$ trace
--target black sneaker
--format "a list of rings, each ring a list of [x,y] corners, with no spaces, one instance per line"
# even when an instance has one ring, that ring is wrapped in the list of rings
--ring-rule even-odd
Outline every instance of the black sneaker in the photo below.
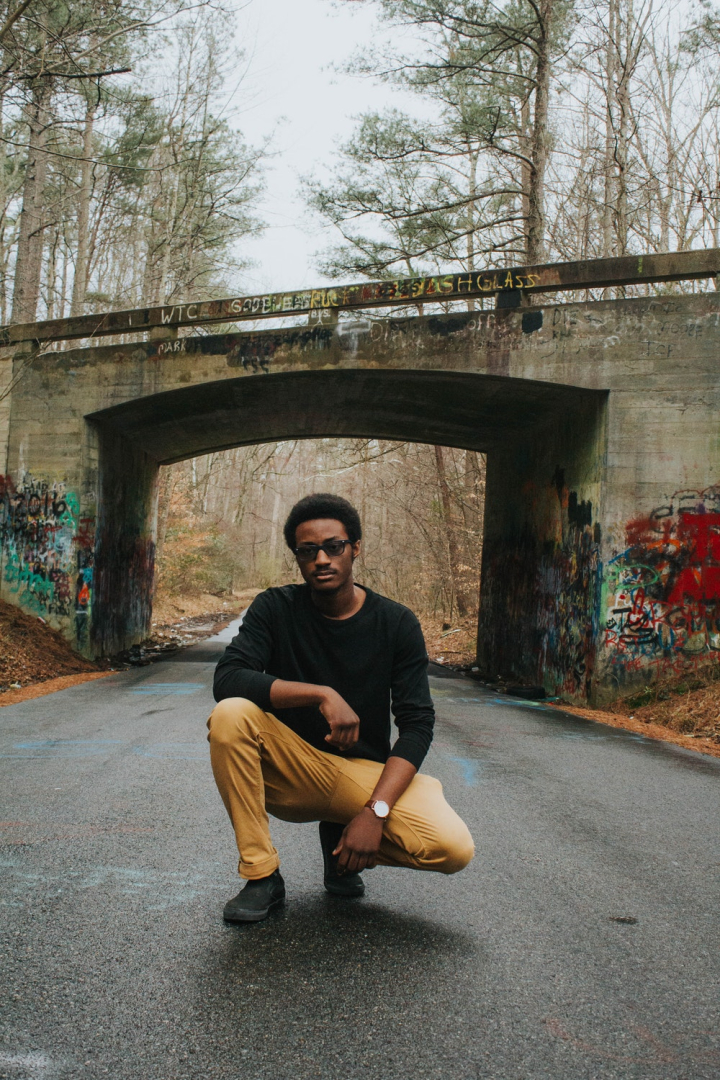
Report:
[[[330,893],[337,896],[348,898],[354,898],[361,897],[365,891],[365,886],[359,873],[338,874],[337,869],[337,857],[331,855],[337,845],[344,829],[344,825],[322,821],[318,824],[324,864],[324,887]]]
[[[285,883],[280,873],[277,869],[270,876],[256,880],[249,880],[241,891],[224,906],[223,917],[226,921],[235,922],[251,922],[260,921],[266,917],[273,908],[283,903],[285,898]]]

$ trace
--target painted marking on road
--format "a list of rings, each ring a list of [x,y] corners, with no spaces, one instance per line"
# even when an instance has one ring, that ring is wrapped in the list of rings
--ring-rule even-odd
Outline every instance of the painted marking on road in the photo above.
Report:
[[[551,706],[539,701],[519,699],[513,699],[509,701],[506,699],[495,699],[500,703],[521,708],[528,708],[540,711],[552,711],[552,706]]]
[[[120,740],[56,740],[48,739],[15,743],[10,749],[0,751],[0,758],[19,759],[50,759],[73,760],[101,756],[107,754],[119,746],[127,747],[133,754],[152,758],[206,759],[209,754],[205,738],[195,742],[166,742],[147,744],[131,745]]]
[[[192,694],[200,690],[209,689],[208,685],[204,683],[174,682],[176,683],[148,683],[136,688],[131,688],[128,692],[138,695],[185,695]]]
[[[60,841],[76,840],[81,841],[112,835],[130,835],[151,833],[155,831],[155,826],[140,826],[126,825],[110,826],[64,823],[61,827],[69,831],[57,832],[58,824],[51,825],[40,822],[0,822],[0,829],[22,829],[19,837],[8,836],[4,831],[0,837],[0,846],[27,846]],[[49,828],[50,832],[43,832]]]
[[[51,1059],[41,1052],[17,1053],[0,1052],[0,1066],[13,1070],[13,1075],[29,1077],[47,1077],[52,1065]]]
[[[13,744],[11,749],[7,751],[0,751],[0,758],[63,758],[70,759],[97,756],[108,753],[112,748],[121,744],[121,740],[47,739],[45,740],[33,740]]]
[[[430,696],[434,699],[437,695],[445,699],[440,702],[444,705],[457,703],[462,705],[473,704],[487,708],[502,707],[531,709],[537,711],[552,711],[552,706],[540,701],[505,697],[481,697],[457,696],[445,691],[440,692],[432,690]]]
[[[468,786],[477,786],[478,782],[477,772],[479,763],[475,760],[456,756],[450,756],[450,760],[458,764],[461,769],[464,783]]]
[[[96,889],[117,890],[121,895],[141,898],[146,911],[161,911],[180,906],[215,889],[213,879],[214,865],[200,861],[190,869],[163,871],[141,867],[102,865],[80,870],[59,868],[54,872],[45,873],[28,869],[25,861],[14,855],[0,858],[0,869],[3,873],[4,894],[0,900],[0,907],[19,907],[30,892],[35,895],[40,887],[44,896],[71,896],[82,890]]]
[[[204,760],[208,758],[208,751],[207,740],[200,742],[166,742],[140,745],[133,748],[134,754],[151,758],[187,759],[197,759],[201,758]]]

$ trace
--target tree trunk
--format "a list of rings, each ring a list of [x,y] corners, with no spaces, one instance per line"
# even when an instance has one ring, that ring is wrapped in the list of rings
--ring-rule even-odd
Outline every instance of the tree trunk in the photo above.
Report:
[[[41,277],[43,246],[43,202],[47,168],[47,155],[43,152],[48,128],[48,109],[51,97],[50,79],[40,79],[32,88],[32,97],[25,111],[30,133],[16,256],[12,313],[11,321],[15,323],[32,322],[36,320]]]
[[[530,216],[530,193],[532,181],[531,170],[532,142],[532,122],[530,96],[529,91],[523,98],[520,109],[520,138],[519,143],[522,156],[520,165],[521,173],[521,201],[522,231],[524,262],[529,264],[529,240],[528,235]],[[519,49],[516,55],[516,69],[519,76],[523,75],[522,55]]]
[[[531,168],[529,161],[531,153],[531,114],[529,97],[522,101],[521,112],[521,120],[522,136],[521,147],[522,153],[527,160],[521,160],[521,186],[522,190],[521,205],[523,228],[523,244],[526,264],[530,262],[528,233],[530,217],[530,193],[532,181]]]
[[[627,173],[628,163],[628,132],[630,120],[629,85],[632,63],[631,58],[632,38],[632,2],[627,5],[624,50],[622,62],[622,71],[617,88],[617,100],[618,116],[617,121],[616,170],[616,203],[615,207],[616,225],[616,255],[621,256],[627,253],[628,227]],[[622,32],[620,20],[618,19],[617,34],[618,38]]]
[[[468,201],[466,247],[466,272],[471,275],[475,269],[475,243],[478,153],[470,148],[468,155],[468,166],[469,170],[468,181]],[[467,300],[467,311],[474,311],[476,306],[474,300]]]
[[[443,447],[436,445],[434,449],[438,482],[443,510],[446,532],[453,591],[458,612],[463,618],[468,612],[468,603],[465,594],[462,581],[461,554],[456,535],[451,494],[446,473]]]
[[[172,467],[166,467],[161,470],[158,488],[158,501],[156,537],[156,561],[160,561],[163,551],[166,537],[174,484],[174,472]]]
[[[83,134],[83,160],[81,164],[81,176],[77,207],[77,248],[70,316],[83,315],[88,280],[89,246],[89,222],[92,187],[92,145],[95,110],[95,102],[88,102],[86,110]]]
[[[554,0],[541,0],[538,9],[538,27],[534,109],[530,174],[530,188],[528,194],[528,260],[532,265],[543,261],[545,247],[545,177],[547,165],[549,140],[548,131],[548,110],[551,67],[550,58],[550,31]]]
[[[7,280],[8,246],[5,241],[7,225],[7,210],[9,201],[7,196],[6,163],[6,145],[4,141],[4,93],[0,88],[0,143],[0,280],[0,322],[4,325],[7,320]]]
[[[274,558],[277,552],[279,531],[279,524],[281,500],[281,491],[279,482],[276,481],[277,484],[274,495],[271,523],[269,547],[270,556]]]
[[[61,280],[61,286],[59,302],[59,307],[57,317],[61,319],[65,317],[67,294],[68,265],[69,261],[67,245],[65,237],[63,237],[63,262]],[[61,343],[61,348],[66,343]]]
[[[59,242],[59,231],[56,229],[50,244],[46,266],[46,296],[45,300],[46,312],[47,319],[55,319],[55,313],[56,284],[57,270],[57,250]]]
[[[606,109],[605,132],[604,189],[604,201],[602,222],[603,234],[603,254],[607,257],[612,256],[614,248],[613,237],[613,224],[615,196],[615,150],[616,138],[615,127],[616,103],[618,0],[609,0],[606,60]]]

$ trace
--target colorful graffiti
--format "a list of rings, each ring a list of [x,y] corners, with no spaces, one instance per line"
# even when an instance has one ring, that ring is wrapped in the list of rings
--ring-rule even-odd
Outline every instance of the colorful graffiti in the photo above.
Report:
[[[687,668],[689,662],[715,655],[720,659],[720,487],[712,487],[702,491],[676,491],[666,505],[658,507],[648,516],[630,521],[626,528],[626,548],[608,563],[606,570],[607,616],[605,627],[605,645],[610,649],[613,667],[627,672],[652,667],[669,673]]]
[[[589,697],[595,662],[602,582],[602,564],[600,558],[600,525],[594,522],[591,501],[579,499],[577,493],[568,489],[563,470],[557,468],[551,484],[558,502],[559,532],[554,543],[545,542],[539,559],[535,579],[535,596],[537,625],[541,636],[538,653],[538,678],[559,693]]]
[[[278,294],[267,294],[198,303],[184,304],[152,310],[154,314],[159,311],[160,325],[185,324],[243,316],[281,314],[293,314],[327,308],[349,307],[402,300],[464,298],[491,293],[536,288],[541,276],[528,270],[503,269],[477,273],[461,273],[419,278],[401,278],[379,282]],[[130,328],[136,318],[134,325],[147,324],[147,315],[145,311],[118,313],[112,323],[117,329]]]
[[[600,558],[600,527],[593,519],[593,505],[568,489],[562,469],[557,468],[550,484],[526,484],[525,494],[532,503],[533,519],[518,535],[488,543],[483,554],[483,575],[478,658],[481,669],[492,675],[544,685],[552,693],[588,698],[594,670],[601,609],[602,565]]]
[[[17,485],[10,476],[0,476],[0,540],[2,547],[2,571],[6,585],[24,610],[66,621],[73,620],[76,639],[80,647],[87,642],[92,599],[95,524],[94,518],[80,517],[78,497],[61,483],[49,483],[26,474]]]

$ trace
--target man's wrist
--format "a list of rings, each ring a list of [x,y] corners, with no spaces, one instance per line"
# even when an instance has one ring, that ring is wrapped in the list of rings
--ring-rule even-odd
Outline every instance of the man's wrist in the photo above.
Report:
[[[306,707],[314,705],[321,706],[332,703],[336,703],[339,696],[335,690],[328,686],[318,684],[294,682],[279,679],[275,679],[270,686],[270,704],[280,708]]]
[[[389,816],[390,808],[388,807],[388,813],[378,813],[372,805],[366,804],[361,811],[367,814],[369,818],[373,819],[380,824],[379,825],[382,829]],[[383,810],[385,805],[388,805],[383,803]]]
[[[326,686],[317,686],[318,698],[317,704],[321,705],[335,699],[340,695],[332,687]]]

